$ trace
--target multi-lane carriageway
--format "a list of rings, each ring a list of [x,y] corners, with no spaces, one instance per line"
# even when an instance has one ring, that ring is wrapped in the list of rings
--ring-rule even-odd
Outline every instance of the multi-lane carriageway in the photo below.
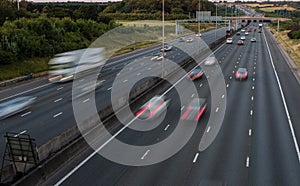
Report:
[[[93,150],[89,150],[67,165],[55,174],[44,184],[81,185],[300,185],[299,141],[300,135],[299,116],[300,90],[299,84],[289,68],[275,41],[268,30],[264,28],[263,33],[250,32],[244,46],[235,45],[240,36],[233,36],[234,44],[224,44],[214,51],[224,75],[227,93],[223,97],[227,98],[225,115],[221,130],[212,144],[204,151],[199,151],[199,143],[202,135],[211,131],[207,123],[211,112],[220,112],[218,107],[210,109],[200,120],[192,137],[186,145],[176,154],[163,162],[152,165],[138,167],[121,165],[108,160],[97,154],[89,156]],[[168,113],[177,112],[181,109],[175,108],[180,104],[176,98],[176,91],[170,91],[167,95],[173,102],[170,108],[163,123],[153,131],[143,134],[126,129],[118,135],[118,138],[132,144],[150,144],[165,138],[170,135],[176,126],[172,125],[177,119]],[[200,96],[209,97],[210,93],[206,78],[194,82]],[[248,81],[238,81],[233,77],[238,67],[247,67],[249,75]],[[155,153],[148,149],[145,153],[136,155],[136,159],[140,161],[145,160]],[[249,37],[256,37],[257,43],[250,43]],[[56,91],[64,90],[60,87],[55,87]]]

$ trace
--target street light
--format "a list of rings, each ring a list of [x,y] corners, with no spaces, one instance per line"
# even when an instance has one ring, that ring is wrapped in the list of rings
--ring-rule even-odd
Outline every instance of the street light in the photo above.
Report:
[[[198,10],[199,13],[198,18],[197,22],[198,20],[198,34],[200,34],[200,21],[201,23],[200,14],[201,16],[200,11],[201,9],[200,0],[199,1],[199,7],[198,5],[199,12]]]
[[[164,22],[164,0],[162,0],[162,78],[164,78],[164,53],[165,55],[164,46],[165,39],[164,36],[165,38],[164,33],[164,25],[165,27]]]
[[[216,2],[216,14],[215,19],[216,17],[216,22],[215,35],[215,42],[217,38],[217,11],[218,7]]]

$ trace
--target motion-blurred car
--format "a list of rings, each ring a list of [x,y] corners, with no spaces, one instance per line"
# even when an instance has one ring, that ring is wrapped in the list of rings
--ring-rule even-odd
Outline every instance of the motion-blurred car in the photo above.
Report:
[[[161,49],[161,51],[165,51],[166,52],[167,51],[171,51],[172,50],[172,46],[171,46],[167,44],[164,45],[164,48]]]
[[[245,35],[249,35],[249,34],[246,30]]]
[[[245,32],[245,29],[242,29],[241,32]]]
[[[237,32],[236,35],[240,35],[240,32]]]
[[[237,80],[246,80],[248,77],[248,73],[246,68],[239,68],[236,73],[235,76]]]
[[[4,102],[0,103],[0,120],[8,117],[18,113],[29,108],[35,102],[36,98],[37,97],[27,96],[21,96],[23,97],[18,97]]]
[[[203,35],[200,33],[196,33],[196,37],[201,37]]]
[[[240,40],[241,39],[242,40],[246,40],[246,37],[245,36],[241,36]]]
[[[207,106],[207,102],[205,98],[194,98],[190,103],[186,109],[183,113],[180,118],[182,120],[191,120],[198,121],[201,117],[205,111]]]
[[[207,66],[211,66],[215,64],[217,60],[214,56],[210,56],[205,60],[204,65]]]
[[[231,38],[227,38],[226,41],[227,44],[232,44],[233,43],[233,39]]]
[[[240,40],[238,40],[237,45],[244,45],[244,41]]]
[[[251,38],[250,42],[251,41],[252,42],[256,42],[256,38]]]
[[[193,39],[191,38],[189,38],[185,41],[188,43],[194,42],[193,41]]]
[[[195,80],[201,78],[202,78],[203,74],[204,74],[203,70],[199,67],[195,68],[192,72],[188,73],[190,74],[188,75],[191,80]]]
[[[97,81],[95,84],[94,82],[80,83],[81,84],[77,87],[74,87],[74,94],[73,98],[77,98],[87,94],[90,93],[95,90],[102,85],[105,80],[100,80],[102,81]]]
[[[137,118],[145,120],[146,119],[152,119],[157,117],[166,110],[170,102],[170,99],[166,99],[164,96],[160,96],[158,95],[156,96],[155,96],[142,106],[140,108],[136,114],[135,115]]]

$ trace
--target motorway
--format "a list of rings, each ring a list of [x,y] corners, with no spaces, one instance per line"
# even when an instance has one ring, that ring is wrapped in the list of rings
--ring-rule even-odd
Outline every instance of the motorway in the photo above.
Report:
[[[87,156],[82,155],[83,163],[76,165],[72,164],[63,171],[58,173],[46,184],[77,185],[201,185],[205,186],[230,185],[236,186],[243,185],[286,185],[295,186],[300,185],[300,161],[299,157],[300,121],[299,109],[300,97],[300,86],[279,50],[276,42],[267,29],[263,29],[263,33],[250,32],[243,46],[235,45],[240,36],[233,36],[234,44],[223,44],[215,53],[224,75],[227,91],[226,96],[227,100],[225,115],[221,130],[212,144],[204,151],[199,150],[199,144],[202,136],[206,133],[211,133],[210,126],[207,126],[211,112],[221,112],[218,107],[209,109],[199,121],[190,140],[178,153],[164,161],[156,164],[144,166],[133,166],[123,165],[110,161],[99,155]],[[137,132],[127,128],[119,134],[117,138],[130,144],[142,145],[155,143],[168,137],[175,129],[181,108],[177,93],[174,89],[165,94],[168,98],[172,98],[172,103],[168,109],[165,119],[160,126],[148,132]],[[209,99],[209,107],[211,107],[210,92],[207,77],[194,82],[198,95]],[[249,78],[245,81],[235,80],[235,73],[238,67],[244,67],[248,68]],[[134,155],[137,162],[146,161],[157,153],[154,149],[149,149],[143,153]],[[194,93],[188,91],[192,85],[184,78],[180,83],[192,99]],[[250,43],[250,37],[256,37],[257,43]],[[187,123],[183,123],[188,128],[192,127]],[[126,157],[126,152],[118,154]],[[161,149],[162,152],[169,149]]]
[[[72,100],[72,82],[61,84],[49,84],[46,77],[33,81],[22,83],[18,85],[7,88],[0,91],[0,100],[2,101],[19,96],[32,96],[37,97],[37,101],[31,108],[6,119],[0,121],[0,136],[4,136],[5,132],[12,132],[21,133],[25,132],[31,135],[32,138],[36,139],[37,145],[39,146],[75,125],[76,123],[74,116],[71,100]],[[103,70],[108,72],[101,76],[101,80],[105,80],[102,86],[96,90],[97,98],[98,102],[102,102],[99,106],[99,110],[108,104],[112,85],[114,78],[117,74],[118,70],[128,63],[142,56],[147,56],[147,59],[159,52],[160,47],[156,46],[148,49],[143,49],[130,54],[127,54],[113,58]],[[144,63],[140,68],[132,69],[137,77],[138,76],[144,73],[138,70],[145,68],[150,69],[154,67],[158,70],[159,66],[156,67],[156,63]],[[215,42],[215,31],[211,30],[203,34],[203,39],[207,44]],[[225,28],[220,28],[217,32],[217,39],[223,37],[225,32]],[[4,151],[4,140],[0,140],[0,155],[2,155]],[[92,100],[87,98],[81,101],[83,104]],[[170,42],[178,42],[178,40]]]

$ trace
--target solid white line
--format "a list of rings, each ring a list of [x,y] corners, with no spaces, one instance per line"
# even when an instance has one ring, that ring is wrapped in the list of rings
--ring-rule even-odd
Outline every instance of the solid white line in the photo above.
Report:
[[[250,160],[249,156],[247,156],[246,161],[246,167],[249,167]]]
[[[171,126],[168,124],[165,128],[164,130],[167,131],[167,129]]]
[[[57,88],[57,90],[60,90],[64,88],[65,87],[61,87]]]
[[[23,131],[15,135],[14,136],[14,137],[18,137],[18,136],[27,132],[26,130]]]
[[[141,73],[138,73],[137,76],[141,75]]]
[[[82,102],[85,103],[90,100],[89,98],[85,100]]]
[[[252,134],[252,129],[249,129],[248,135],[251,136]]]
[[[37,89],[42,88],[51,84],[52,83],[49,83],[38,87],[36,87],[32,89],[30,89],[26,91],[19,93],[18,93],[14,95],[12,95],[8,97],[1,99],[0,101],[3,101],[14,97],[17,96],[27,93],[31,91],[33,91]]]
[[[54,101],[55,103],[60,101],[64,98],[60,98]]]
[[[61,115],[63,113],[61,112],[59,113],[54,115],[53,117],[56,118],[56,117]]]
[[[142,161],[147,155],[150,151],[151,150],[147,150],[143,156],[141,157]]]
[[[196,153],[194,159],[193,158],[193,163],[195,163],[196,162],[199,155],[199,153]]]
[[[211,127],[209,125],[206,132],[208,133],[210,131]]]
[[[135,118],[129,122],[125,125],[118,131],[109,139],[105,142],[97,149],[87,157],[75,167],[67,174],[56,183],[55,186],[57,186],[64,182],[67,179],[75,172],[80,168],[88,161],[94,156],[102,149],[122,132],[136,120],[136,118]],[[180,82],[184,79],[185,79],[188,74],[189,73],[193,71],[193,70],[198,67],[196,66],[192,69],[185,75],[174,84],[166,91],[161,95],[163,96],[167,93],[173,88]],[[224,43],[218,48],[213,52],[215,53],[223,47],[226,43]],[[204,60],[200,63],[200,64],[204,62]]]
[[[111,87],[107,89],[108,91],[112,89],[112,87]]]
[[[300,152],[297,140],[295,135],[293,125],[290,116],[285,99],[284,95],[279,78],[277,74],[277,72],[275,68],[273,60],[268,43],[266,39],[265,33],[263,32],[264,37],[267,47],[271,62],[273,69],[277,82],[280,92],[284,106],[285,110],[289,125],[291,132],[293,138],[294,144],[298,158],[299,164],[300,162]]]
[[[20,116],[23,117],[31,113],[31,111],[28,112],[23,114]]]

